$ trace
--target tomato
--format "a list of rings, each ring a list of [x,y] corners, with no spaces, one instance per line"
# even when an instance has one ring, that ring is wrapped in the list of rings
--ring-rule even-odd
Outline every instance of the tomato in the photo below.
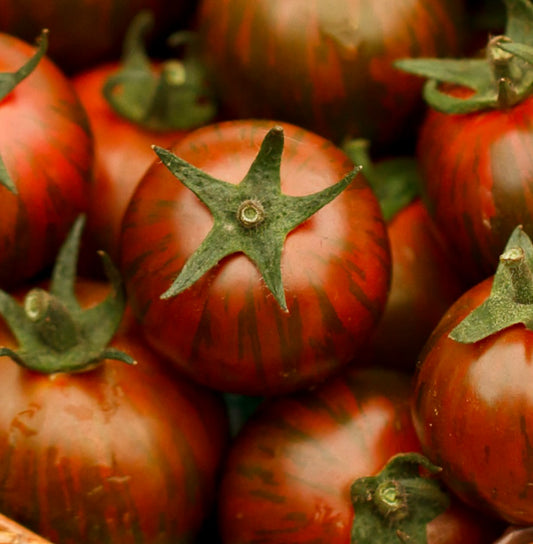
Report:
[[[457,266],[470,286],[493,274],[506,241],[517,224],[522,224],[527,232],[533,232],[533,201],[530,195],[533,177],[533,164],[530,151],[533,144],[533,127],[531,120],[533,87],[531,66],[513,54],[503,52],[499,45],[510,40],[527,44],[531,42],[529,27],[533,22],[533,13],[530,2],[505,2],[507,21],[504,35],[490,37],[483,58],[434,60],[410,59],[399,62],[399,67],[429,78],[424,88],[424,96],[430,107],[420,128],[417,145],[425,199],[439,228],[450,242],[457,257]]]
[[[340,144],[345,138],[366,137],[377,147],[403,145],[414,139],[415,121],[421,112],[420,80],[395,69],[392,64],[395,59],[407,56],[448,56],[460,53],[462,37],[463,2],[454,0],[432,0],[428,2],[409,0],[393,2],[356,0],[286,1],[204,0],[199,3],[196,21],[203,42],[204,58],[223,106],[229,117],[275,118],[293,123],[318,133]]]
[[[3,128],[0,134],[0,157],[17,194],[4,185],[0,185],[0,285],[6,287],[34,276],[50,265],[69,228],[78,214],[86,210],[93,162],[93,142],[85,112],[71,84],[65,75],[45,55],[31,73],[0,99],[0,123]],[[38,59],[46,49],[46,34],[42,35],[38,51],[28,44],[6,34],[0,34],[0,77],[3,81],[24,66]]]
[[[375,367],[362,370],[351,366],[346,371],[312,391],[266,401],[245,425],[232,444],[225,464],[217,503],[222,541],[226,544],[245,542],[335,544],[381,542],[386,540],[352,540],[350,536],[354,519],[359,515],[353,508],[351,490],[353,482],[378,473],[394,454],[406,452],[419,452],[419,445],[410,416],[411,387],[408,375]],[[490,542],[487,535],[493,534],[490,519],[481,521],[471,511],[455,503],[427,525],[428,543]],[[392,523],[392,515],[384,523]]]
[[[114,260],[118,259],[118,242],[123,215],[136,185],[149,166],[156,159],[151,145],[169,146],[194,128],[211,120],[215,113],[211,98],[204,87],[204,78],[198,73],[193,52],[181,59],[153,60],[147,55],[142,42],[144,35],[153,24],[153,17],[143,11],[133,21],[125,40],[122,60],[97,65],[74,76],[72,82],[87,113],[95,142],[95,162],[87,215],[87,236],[90,246],[98,250],[105,250]]]
[[[51,36],[49,56],[66,72],[72,74],[112,59],[118,57],[124,36],[131,20],[141,9],[148,9],[154,12],[157,23],[155,34],[175,30],[184,26],[194,7],[195,0],[175,0],[171,2],[164,0],[130,0],[126,2],[119,0],[49,0],[45,2],[29,0],[0,0],[0,31],[15,35],[25,40],[31,40],[44,28],[49,28]]]
[[[392,262],[392,276],[391,285],[384,313],[368,347],[368,359],[380,365],[413,371],[420,351],[432,331],[446,310],[462,293],[465,288],[456,269],[452,251],[446,240],[436,227],[420,194],[419,163],[411,156],[395,156],[372,161],[368,150],[369,142],[362,140],[355,140],[345,144],[344,148],[354,162],[363,166],[362,173],[369,182],[379,200],[387,226]]]
[[[533,493],[530,486],[533,455],[531,451],[533,403],[529,389],[532,371],[533,334],[529,327],[527,316],[532,309],[529,301],[530,276],[533,271],[533,247],[522,230],[516,228],[507,245],[495,276],[486,279],[470,289],[450,308],[432,334],[421,355],[417,374],[413,414],[415,425],[426,455],[443,469],[442,478],[457,495],[473,506],[491,512],[507,521],[523,525],[533,523]]]
[[[72,251],[55,268],[49,293],[43,292],[41,286],[18,292],[16,300],[1,292],[2,321],[0,325],[0,396],[0,511],[55,543],[93,543],[192,542],[211,509],[219,467],[227,439],[227,423],[223,402],[211,392],[190,383],[177,375],[143,343],[133,318],[127,311],[119,328],[115,332],[115,310],[123,305],[119,290],[114,295],[109,283],[75,279],[72,275]],[[60,333],[73,320],[78,336],[68,337]],[[111,340],[102,348],[101,339],[111,335]],[[137,365],[125,364],[133,359]]]
[[[190,190],[177,179],[162,162],[154,163],[137,186],[124,218],[121,241],[121,267],[131,304],[151,345],[174,362],[185,374],[212,388],[249,395],[268,395],[291,391],[315,384],[353,359],[378,321],[386,301],[390,271],[390,258],[386,229],[377,200],[365,180],[355,175],[350,159],[330,142],[297,126],[271,121],[244,120],[217,124],[197,129],[172,147],[169,162],[194,165],[185,171],[195,173],[199,169],[212,176],[206,184],[218,187],[209,194],[222,199],[215,223],[207,206]],[[335,198],[284,237],[279,234],[280,218],[292,220],[293,209],[317,191],[338,191],[336,182],[350,185]],[[192,285],[178,293],[172,291],[185,274],[195,269],[202,254],[212,267]],[[206,251],[203,240],[212,229],[225,240]],[[233,236],[243,236],[245,248],[226,251],[228,244],[233,248]],[[241,209],[260,220],[249,228],[240,215]],[[263,171],[246,177],[247,183],[257,183],[251,188],[240,181],[258,165]],[[283,196],[264,193],[280,183]],[[257,204],[267,210],[262,213],[253,208]],[[280,205],[271,203],[276,199],[284,199]],[[232,194],[238,191],[237,203]],[[265,237],[273,233],[274,241]]]

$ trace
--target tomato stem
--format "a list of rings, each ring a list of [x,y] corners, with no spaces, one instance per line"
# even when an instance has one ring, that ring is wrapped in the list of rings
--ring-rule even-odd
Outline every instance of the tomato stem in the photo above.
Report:
[[[188,47],[184,60],[171,59],[163,62],[159,71],[152,64],[146,53],[143,43],[144,36],[153,25],[153,17],[150,11],[141,11],[132,22],[126,36],[120,69],[108,78],[104,85],[103,94],[112,109],[120,116],[147,129],[163,131],[181,129],[189,129],[206,123],[214,117],[216,109],[213,98],[208,91],[205,74],[194,49],[195,34],[189,32],[180,37],[176,35],[171,36],[171,40],[176,43],[184,42]]]
[[[283,311],[288,311],[281,275],[281,256],[286,236],[291,231],[340,194],[352,181],[361,168],[356,166],[342,179],[333,185],[313,194],[297,197],[282,194],[280,174],[281,161],[284,144],[284,133],[282,127],[274,126],[266,135],[256,156],[243,180],[237,185],[214,178],[184,161],[173,153],[155,145],[155,151],[163,163],[176,178],[193,192],[209,209],[214,219],[214,225],[202,243],[184,265],[178,276],[161,298],[166,299],[175,296],[191,286],[225,257],[240,252],[248,256],[261,273],[266,285]]]
[[[351,489],[352,500],[355,514],[352,530],[352,544],[372,544],[376,542],[383,544],[397,543],[399,538],[406,542],[427,543],[426,524],[448,508],[449,504],[449,496],[442,488],[439,481],[421,474],[421,468],[433,475],[441,470],[419,453],[404,453],[393,456],[378,475],[360,478],[353,483]]]
[[[531,96],[533,92],[533,69],[513,48],[506,45],[512,42],[533,47],[533,38],[530,30],[533,25],[533,4],[528,0],[505,0],[507,19],[504,34],[490,38],[487,43],[485,58],[453,59],[443,59],[413,58],[401,59],[395,62],[396,68],[427,78],[423,93],[427,103],[436,110],[450,114],[463,114],[490,109],[507,109]],[[473,91],[461,96],[456,96],[446,88],[442,88],[441,83],[447,83]]]
[[[99,304],[87,309],[82,309],[77,302],[74,292],[76,272],[76,263],[81,234],[85,220],[84,216],[80,216],[74,224],[69,235],[60,250],[53,272],[49,291],[37,287],[29,291],[21,305],[5,291],[0,290],[0,312],[18,341],[19,349],[15,350],[8,347],[0,347],[0,356],[9,356],[17,363],[25,368],[43,373],[74,372],[88,370],[108,357],[132,364],[136,363],[129,355],[107,346],[121,322],[126,302],[125,292],[117,270],[106,255],[102,255],[105,268],[112,287],[111,294]]]
[[[464,343],[474,343],[484,339],[515,324],[524,324],[528,329],[533,330],[533,243],[521,226],[517,226],[512,233],[500,258],[489,297],[469,314],[448,334],[453,340]]]

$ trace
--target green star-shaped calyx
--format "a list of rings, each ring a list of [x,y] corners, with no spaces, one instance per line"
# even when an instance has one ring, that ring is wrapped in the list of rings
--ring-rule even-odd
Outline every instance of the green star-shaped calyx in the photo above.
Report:
[[[86,309],[81,308],[75,296],[76,265],[81,234],[85,220],[81,215],[75,222],[67,239],[60,250],[52,275],[49,292],[37,286],[29,291],[22,304],[4,291],[0,289],[0,312],[19,344],[19,349],[15,350],[7,347],[0,347],[0,356],[7,356],[25,368],[48,374],[60,372],[78,372],[92,368],[104,359],[115,359],[131,364],[136,363],[131,357],[123,352],[108,346],[121,321],[126,303],[125,291],[119,273],[105,253],[101,253],[105,270],[112,286],[111,292],[101,303]]]
[[[499,260],[489,297],[462,320],[449,334],[450,338],[461,343],[474,343],[490,336],[515,324],[523,324],[528,330],[533,330],[533,243],[520,224],[513,231]]]
[[[361,168],[356,167],[337,183],[317,193],[298,197],[286,195],[281,192],[280,168],[284,143],[284,132],[281,126],[275,126],[266,134],[259,151],[244,178],[237,185],[214,178],[183,160],[171,152],[155,145],[154,150],[167,168],[209,208],[214,220],[213,227],[201,244],[186,262],[178,276],[161,298],[170,298],[187,289],[225,257],[237,253],[243,253],[256,265],[268,287],[283,311],[288,311],[281,275],[281,257],[285,239],[290,232],[341,193],[352,181]]]
[[[533,3],[529,0],[505,0],[506,14],[506,25],[503,35],[489,37],[485,58],[450,59],[424,58],[414,58],[400,59],[394,63],[398,69],[428,78],[423,91],[425,101],[438,111],[453,114],[461,114],[490,109],[507,109],[524,100],[533,93],[533,71],[514,45],[506,46],[512,42],[533,47]],[[440,86],[442,82],[470,89],[471,93],[464,96],[457,96]]]

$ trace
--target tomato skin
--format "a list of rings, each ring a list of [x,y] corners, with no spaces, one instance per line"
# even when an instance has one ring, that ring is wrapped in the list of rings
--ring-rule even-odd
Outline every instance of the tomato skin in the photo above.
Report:
[[[224,410],[219,398],[171,373],[141,340],[131,315],[127,315],[111,346],[126,351],[138,361],[136,367],[109,359],[93,370],[84,373],[45,375],[25,370],[6,357],[0,359],[1,402],[0,427],[0,507],[4,513],[55,543],[154,543],[194,542],[194,538],[211,507],[220,463],[227,439],[227,424]],[[77,296],[84,308],[101,301],[109,285],[84,280],[77,284]],[[2,322],[0,329],[0,345],[15,346],[14,341]]]
[[[35,0],[0,0],[0,31],[15,35],[26,40],[33,40],[43,28],[49,28],[51,37],[49,48],[49,55],[66,73],[73,74],[102,62],[118,58],[129,23],[136,14],[144,9],[151,10],[155,17],[154,33],[165,35],[167,30],[174,31],[185,24],[195,5],[195,0],[129,0],[125,2],[121,0],[49,0],[45,3]]]
[[[532,376],[533,333],[520,325],[512,326],[474,344],[462,344],[447,337],[453,327],[489,296],[493,278],[488,278],[466,292],[449,310],[436,328],[422,352],[416,380],[413,416],[416,429],[425,453],[434,463],[443,468],[442,478],[457,495],[472,506],[492,513],[509,522],[528,524],[533,523],[533,492],[529,484],[533,457],[531,452],[533,405],[529,386]]]
[[[354,513],[350,496],[350,486],[356,478],[377,474],[394,453],[419,451],[420,446],[410,417],[411,388],[409,375],[375,367],[362,370],[351,366],[345,372],[312,391],[266,401],[245,425],[231,446],[224,469],[217,503],[221,536],[224,544],[255,542],[263,544],[286,543],[345,544],[349,542]],[[429,544],[467,542],[491,542],[487,537],[489,523],[485,519],[485,528],[471,512],[455,505],[428,524]]]
[[[425,198],[437,224],[452,246],[458,258],[458,268],[470,286],[493,274],[505,244],[515,226],[521,223],[528,234],[533,234],[533,200],[531,193],[533,170],[531,151],[533,144],[533,98],[529,98],[507,110],[494,110],[462,115],[449,115],[429,109],[420,129],[417,147]],[[453,93],[459,95],[468,91],[455,89]]]
[[[86,115],[71,84],[66,77],[47,57],[42,58],[36,69],[0,102],[0,155],[19,193],[15,195],[0,185],[0,286],[7,287],[34,276],[51,263],[75,218],[87,208],[93,157],[93,143]],[[17,71],[33,54],[36,48],[9,35],[0,34],[0,73]]]
[[[85,71],[72,78],[72,82],[88,115],[95,143],[95,162],[87,215],[87,231],[91,246],[105,250],[114,260],[118,260],[118,246],[122,219],[130,199],[138,182],[151,164],[157,158],[151,146],[155,144],[165,147],[170,145],[189,132],[185,130],[156,131],[147,129],[120,116],[109,105],[102,93],[102,89],[108,77],[116,73],[120,66],[120,62],[110,62]]]
[[[207,208],[160,163],[155,163],[138,185],[124,219],[121,243],[121,268],[133,310],[142,323],[148,341],[189,376],[212,388],[234,393],[265,395],[284,393],[315,384],[353,359],[380,317],[389,285],[390,257],[386,229],[377,200],[364,179],[358,175],[344,192],[287,236],[283,250],[281,268],[289,312],[283,312],[264,284],[254,264],[242,253],[228,256],[189,289],[170,299],[161,300],[160,296],[212,227],[212,218]],[[330,142],[303,129],[284,123],[251,120],[222,123],[198,129],[171,148],[178,156],[215,177],[236,184],[242,179],[250,166],[266,133],[276,124],[285,128],[285,147],[281,165],[281,191],[294,196],[313,193],[342,179],[354,167],[347,156]]]
[[[346,138],[364,137],[373,142],[374,148],[394,142],[401,145],[406,143],[406,134],[416,124],[412,121],[422,104],[420,79],[396,70],[391,63],[400,57],[421,56],[452,56],[460,51],[463,3],[451,0],[425,2],[406,0],[396,2],[355,0],[303,0],[290,2],[266,0],[251,2],[244,0],[201,0],[196,20],[204,46],[205,62],[210,70],[222,104],[229,118],[274,118],[287,121],[307,128],[339,143]]]
[[[423,201],[417,198],[394,215],[387,225],[392,257],[392,277],[391,286],[384,314],[373,336],[369,351],[371,359],[380,365],[389,366],[410,372],[414,370],[419,353],[433,330],[444,314],[463,292],[465,288],[454,265],[451,251],[442,235],[437,229]]]

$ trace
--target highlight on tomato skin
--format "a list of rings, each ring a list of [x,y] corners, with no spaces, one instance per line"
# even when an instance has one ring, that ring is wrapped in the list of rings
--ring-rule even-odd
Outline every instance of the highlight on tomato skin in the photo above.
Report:
[[[200,246],[217,224],[210,209],[160,162],[153,164],[137,187],[124,218],[121,241],[121,268],[131,304],[151,346],[174,362],[188,376],[209,387],[231,393],[266,395],[285,393],[314,385],[355,358],[379,319],[385,305],[390,279],[390,254],[385,224],[376,198],[366,181],[356,174],[351,160],[328,140],[290,124],[264,120],[244,120],[211,125],[195,130],[171,148],[168,160],[186,170],[189,164],[215,179],[216,194],[231,193],[245,177],[270,130],[277,125],[284,130],[283,151],[276,142],[281,181],[277,181],[277,165],[268,176],[281,186],[281,199],[295,207],[315,193],[334,190],[337,183],[347,184],[346,188],[304,222],[272,245],[256,246],[250,243],[252,231],[244,230],[245,251],[253,253],[254,262],[245,254],[220,255],[223,250],[217,243],[213,254],[205,252],[213,267],[183,291],[168,297],[173,282],[180,283],[182,270],[193,277],[184,263],[194,258],[195,265],[205,248]],[[266,236],[269,223],[267,219],[257,227],[258,237]],[[225,223],[220,219],[218,233],[225,237]],[[261,272],[255,263],[262,259],[268,261]],[[227,215],[233,220],[237,207]]]
[[[259,541],[270,544],[315,542],[319,544],[370,544],[378,532],[374,530],[360,540],[352,535],[352,526],[365,511],[352,503],[351,491],[355,482],[366,480],[375,475],[397,454],[419,455],[420,447],[410,416],[411,388],[409,375],[376,367],[359,369],[352,366],[313,390],[266,400],[246,423],[232,443],[225,463],[217,504],[220,535],[224,544]],[[459,542],[490,544],[502,531],[500,524],[478,513],[452,498],[443,511],[431,520],[423,529],[428,544],[455,544]],[[391,526],[395,527],[392,514],[381,521],[386,535]],[[389,542],[396,542],[394,534]]]
[[[432,461],[442,467],[442,479],[455,494],[471,506],[512,524],[529,525],[533,522],[533,504],[530,486],[529,467],[532,459],[530,443],[533,432],[530,422],[533,409],[529,387],[532,376],[531,356],[533,343],[531,316],[531,277],[533,269],[533,244],[523,229],[517,225],[508,241],[495,274],[466,291],[447,312],[434,331],[422,351],[415,381],[413,420],[424,451]]]

